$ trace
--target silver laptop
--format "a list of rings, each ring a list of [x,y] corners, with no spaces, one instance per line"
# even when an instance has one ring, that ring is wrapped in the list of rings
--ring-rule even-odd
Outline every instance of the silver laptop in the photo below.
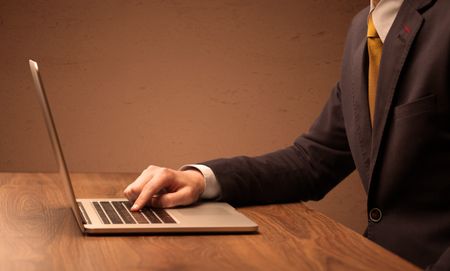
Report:
[[[155,209],[147,207],[138,212],[130,212],[131,203],[125,198],[113,198],[79,199],[75,197],[55,125],[39,71],[37,63],[33,60],[29,60],[30,69],[41,105],[54,152],[57,160],[61,177],[64,184],[68,200],[76,220],[82,232],[91,234],[112,233],[155,233],[178,232],[254,232],[258,230],[258,225],[226,203],[211,202],[199,203],[189,207],[165,209]]]

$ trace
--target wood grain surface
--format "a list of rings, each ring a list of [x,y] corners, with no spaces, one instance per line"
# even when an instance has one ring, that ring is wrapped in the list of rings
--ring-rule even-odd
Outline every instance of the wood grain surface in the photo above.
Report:
[[[246,207],[238,209],[260,225],[259,232],[255,234],[196,234],[87,236],[81,233],[66,203],[59,177],[55,174],[27,173],[0,173],[0,232],[2,239],[0,246],[0,270],[199,270],[420,270],[416,267],[340,224],[300,203]],[[122,190],[137,174],[73,174],[74,189],[77,197],[107,197],[122,196]]]

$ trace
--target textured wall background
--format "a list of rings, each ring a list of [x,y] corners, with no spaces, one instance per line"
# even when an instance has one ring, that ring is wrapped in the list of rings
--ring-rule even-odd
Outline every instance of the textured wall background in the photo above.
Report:
[[[320,111],[339,75],[339,68],[346,31],[353,15],[367,4],[368,0],[345,0],[335,1],[317,0],[291,1],[285,0],[185,1],[6,1],[0,1],[0,171],[50,171],[55,166],[42,117],[32,84],[27,58],[38,60],[54,113],[69,167],[73,171],[116,172],[138,172],[151,163],[176,168],[183,164],[225,156],[262,154],[288,145],[300,134],[306,131]],[[365,223],[365,198],[357,176],[353,175],[319,203],[311,203],[315,208],[361,232]]]

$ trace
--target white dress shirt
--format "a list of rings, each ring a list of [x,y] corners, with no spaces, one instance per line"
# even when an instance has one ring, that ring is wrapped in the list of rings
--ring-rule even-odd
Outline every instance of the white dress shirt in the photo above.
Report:
[[[381,40],[384,43],[386,37],[393,23],[404,0],[381,0],[375,7],[374,2],[375,1],[371,1],[370,8],[370,13],[372,14],[372,18],[374,25]]]
[[[375,4],[377,2],[372,0],[370,2],[370,11],[374,25],[381,40],[384,43],[387,35],[393,23],[404,0],[382,0]],[[221,192],[221,188],[214,173],[211,168],[204,165],[196,164],[189,164],[189,165],[182,166],[180,170],[185,170],[194,168],[200,171],[203,175],[205,179],[205,190],[200,197],[203,199],[213,199],[219,196]]]
[[[221,189],[216,177],[214,173],[210,167],[204,165],[198,164],[189,164],[181,167],[180,170],[196,169],[202,173],[204,177],[205,183],[205,189],[201,196],[202,199],[211,199],[215,198],[220,195],[221,191]]]

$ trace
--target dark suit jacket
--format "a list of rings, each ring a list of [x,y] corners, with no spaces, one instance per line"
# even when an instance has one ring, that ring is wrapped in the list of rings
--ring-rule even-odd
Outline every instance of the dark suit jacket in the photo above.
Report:
[[[366,41],[368,8],[360,12],[352,22],[346,43],[340,80],[332,91],[328,102],[308,133],[297,138],[292,146],[260,157],[239,157],[215,160],[204,163],[213,169],[223,191],[219,199],[239,205],[317,199],[321,198],[356,168],[359,173],[368,197],[367,209],[380,208],[382,216],[378,223],[369,218],[366,237],[423,268],[435,263],[435,269],[450,270],[450,33],[450,0],[405,0],[384,43],[379,75],[374,126],[371,130],[367,98],[367,69],[368,65]]]

